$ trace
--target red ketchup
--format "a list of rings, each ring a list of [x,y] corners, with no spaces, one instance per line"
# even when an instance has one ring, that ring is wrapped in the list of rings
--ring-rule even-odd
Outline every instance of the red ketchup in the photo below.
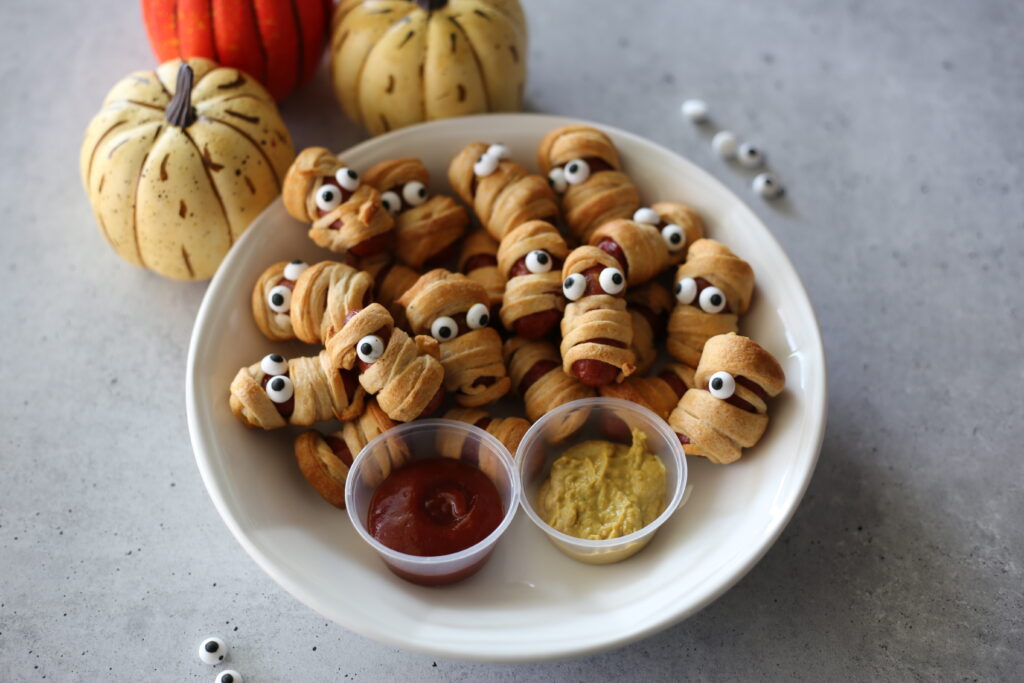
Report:
[[[458,552],[474,545],[485,538],[499,526],[505,514],[500,495],[491,480],[477,468],[455,459],[436,457],[413,462],[391,473],[374,492],[368,511],[367,527],[370,534],[385,546],[402,553],[420,556],[439,556]],[[402,571],[389,564],[390,569],[403,578],[424,585],[442,585],[455,582],[476,572],[487,558],[452,574],[440,576],[425,576]]]

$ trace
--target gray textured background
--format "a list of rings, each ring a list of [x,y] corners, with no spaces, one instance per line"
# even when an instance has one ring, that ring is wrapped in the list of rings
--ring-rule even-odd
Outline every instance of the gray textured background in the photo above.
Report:
[[[778,544],[738,586],[697,616],[645,641],[595,657],[515,667],[467,664],[394,650],[328,624],[282,591],[243,553],[209,503],[189,450],[183,396],[186,347],[204,286],[173,284],[124,264],[112,254],[96,228],[79,181],[77,159],[82,132],[109,87],[126,72],[152,65],[136,1],[69,3],[5,0],[0,8],[0,222],[4,239],[0,287],[8,303],[0,332],[6,350],[0,404],[0,679],[212,679],[214,671],[196,660],[194,646],[206,634],[221,633],[232,646],[231,663],[249,679],[593,680],[614,677],[1011,679],[1024,672],[1024,459],[1021,265],[1024,245],[1024,4],[1007,1],[765,2],[754,0],[626,3],[528,0],[531,31],[529,109],[595,119],[634,131],[682,152],[750,201],[795,261],[816,307],[827,347],[831,394],[828,429],[819,467],[803,503]],[[677,115],[684,96],[706,97],[718,123],[761,143],[791,192],[789,202],[773,208],[750,195],[749,176],[714,159],[704,137]],[[283,107],[298,147],[318,142],[340,150],[361,138],[340,116],[322,74]]]

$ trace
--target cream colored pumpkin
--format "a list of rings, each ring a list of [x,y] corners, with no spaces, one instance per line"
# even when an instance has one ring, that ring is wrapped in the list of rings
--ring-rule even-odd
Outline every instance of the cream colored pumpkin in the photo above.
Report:
[[[336,7],[332,23],[331,48],[331,71],[336,95],[349,117],[375,135],[422,121],[493,111],[519,110],[526,76],[527,32],[523,12],[517,0],[342,0]]]
[[[80,158],[82,178],[102,233],[118,253],[127,260],[174,279],[195,280],[210,278],[229,248],[255,218],[280,192],[281,182],[294,156],[291,139],[268,92],[255,80],[234,68],[222,68],[210,60],[195,58],[188,60],[190,75],[179,60],[164,63],[155,71],[135,72],[116,84],[86,131]],[[188,90],[190,98],[174,98],[179,89]]]

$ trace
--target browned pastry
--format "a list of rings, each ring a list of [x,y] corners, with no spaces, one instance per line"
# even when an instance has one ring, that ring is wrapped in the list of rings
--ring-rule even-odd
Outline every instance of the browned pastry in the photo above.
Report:
[[[580,246],[569,253],[562,270],[563,292],[568,301],[561,324],[562,338],[560,347],[564,371],[589,386],[600,386],[614,382],[620,382],[635,371],[636,355],[630,347],[633,337],[632,322],[623,297],[626,287],[626,278],[618,267],[618,262],[609,254],[593,246]]]
[[[604,223],[590,233],[589,243],[613,255],[634,287],[651,280],[671,266],[681,261],[685,252],[680,247],[670,252],[670,247],[660,231],[655,226],[628,219],[617,219]],[[671,236],[678,236],[673,231]]]
[[[738,257],[722,244],[710,239],[699,239],[691,245],[686,262],[678,267],[675,278],[675,295],[677,302],[668,322],[667,350],[672,356],[695,369],[706,341],[715,335],[738,331],[738,317],[748,309],[754,285],[754,274],[749,264]]]
[[[524,401],[527,418],[534,422],[554,408],[574,400],[597,396],[597,390],[587,386],[563,372],[558,349],[551,342],[527,340],[519,337],[514,337],[505,342],[504,352],[514,390]],[[579,411],[574,419],[563,424],[552,440],[557,441],[577,430],[587,418],[587,411]]]
[[[380,191],[382,204],[395,218],[395,255],[399,261],[417,270],[441,266],[453,256],[456,242],[464,235],[470,219],[467,211],[448,195],[429,195],[429,173],[419,158],[403,158],[379,162],[363,174],[363,181]]]
[[[636,356],[636,375],[647,374],[657,358],[657,343],[664,339],[668,316],[676,302],[668,290],[656,282],[649,282],[641,286],[629,289],[626,295],[627,311],[631,318],[633,329],[633,340],[630,346]]]
[[[487,431],[505,446],[511,456],[515,456],[519,443],[532,424],[527,420],[519,417],[493,418],[486,410],[478,408],[453,408],[443,415],[445,419],[462,421]],[[468,442],[463,433],[447,432],[439,435],[437,444],[438,450],[442,456],[474,462],[478,459],[478,446]]]
[[[440,343],[440,358],[445,371],[445,385],[447,390],[455,393],[455,399],[461,406],[474,407],[491,403],[507,393],[510,384],[502,357],[501,340],[497,332],[488,326],[491,319],[488,296],[483,286],[463,275],[436,268],[423,275],[399,300],[404,309],[411,330],[417,334],[429,334]]]
[[[301,261],[275,263],[266,269],[260,276],[254,286],[251,297],[251,307],[254,321],[262,334],[272,341],[287,341],[295,337],[290,314],[294,287],[299,275],[309,266]]]
[[[778,395],[785,386],[784,372],[775,357],[749,338],[730,333],[711,338],[706,343],[695,376],[696,388],[688,389],[669,417],[668,422],[679,437],[687,454],[703,456],[717,464],[728,464],[739,459],[743,449],[757,444],[767,426],[767,399]]]
[[[538,164],[557,192],[561,194],[561,209],[570,231],[580,242],[589,242],[591,233],[601,225],[611,220],[632,217],[639,205],[639,193],[632,181],[622,172],[618,153],[611,139],[600,130],[585,125],[569,125],[549,132],[542,140],[538,149]]]
[[[687,389],[693,387],[693,369],[679,363],[670,363],[658,374],[645,377],[631,376],[619,384],[609,384],[600,388],[601,395],[630,401],[646,407],[663,419],[667,418]]]
[[[294,444],[294,453],[301,472],[322,498],[335,507],[345,509],[345,485],[349,469],[354,459],[369,441],[395,425],[374,400],[370,399],[366,403],[363,413],[356,419],[344,423],[341,429],[329,434],[323,434],[315,430],[304,432],[297,437]]]
[[[326,352],[322,351],[318,356],[286,359],[277,354],[269,354],[259,362],[239,370],[230,386],[230,406],[232,413],[248,427],[268,430],[282,427],[287,424],[305,426],[334,418],[345,421],[362,412],[365,392],[359,385],[355,372],[338,369],[330,360]]]
[[[486,230],[479,229],[470,233],[463,242],[458,259],[458,269],[469,278],[483,285],[487,293],[490,308],[494,311],[501,305],[506,285],[505,279],[497,267],[497,254],[499,246]]]
[[[649,207],[642,207],[634,213],[632,220],[652,225],[659,231],[672,254],[672,265],[684,260],[689,246],[704,236],[704,225],[700,214],[693,208],[680,202],[666,201],[653,204]]]
[[[521,165],[492,151],[494,147],[478,141],[469,145],[457,154],[449,166],[448,173],[450,184],[460,198],[473,208],[480,222],[496,241],[500,242],[511,229],[529,220],[544,220],[555,222],[558,217],[558,207],[555,195],[548,183],[543,177],[530,173]]]
[[[326,346],[326,351],[338,366],[347,369],[359,367],[358,382],[366,392],[375,396],[379,405],[392,420],[404,422],[429,415],[439,407],[444,395],[445,372],[439,360],[440,352],[434,339],[424,336],[411,337],[400,328],[396,328],[389,312],[380,303],[373,303],[365,308],[350,313],[342,328],[332,336]]]
[[[391,247],[394,237],[394,221],[391,215],[382,205],[380,192],[369,185],[361,182],[359,175],[326,149],[321,147],[310,147],[299,153],[286,175],[282,190],[286,210],[295,218],[312,224],[308,235],[318,245],[340,254],[350,254],[357,259],[364,259],[386,251]]]
[[[553,225],[539,220],[525,223],[510,231],[499,247],[497,252],[498,270],[507,279],[500,315],[505,328],[526,339],[539,339],[545,337],[562,319],[565,303],[561,288],[561,267],[569,251],[565,241]]]
[[[397,304],[397,300],[419,279],[420,273],[405,265],[393,262],[390,254],[379,254],[364,261],[360,264],[361,268],[372,276],[375,282],[374,295],[375,300],[384,304],[392,315],[396,324],[404,329],[409,329],[404,314],[404,310]]]

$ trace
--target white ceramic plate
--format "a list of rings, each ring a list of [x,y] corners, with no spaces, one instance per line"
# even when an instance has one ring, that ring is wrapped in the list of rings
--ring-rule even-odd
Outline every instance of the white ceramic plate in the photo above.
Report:
[[[396,646],[454,658],[500,661],[534,660],[589,653],[643,637],[689,616],[716,599],[750,570],[777,538],[800,501],[815,466],[824,431],[826,408],[826,372],[820,336],[810,302],[792,265],[768,230],[746,205],[710,175],[665,148],[626,132],[600,126],[612,136],[646,203],[670,198],[694,205],[705,218],[709,233],[751,263],[758,278],[751,311],[741,319],[741,330],[779,357],[788,378],[785,392],[770,404],[770,425],[764,438],[736,464],[718,468],[697,457],[689,459],[692,495],[641,554],[618,565],[596,567],[577,563],[558,552],[520,513],[483,571],[466,582],[442,589],[419,588],[394,577],[350,527],[346,514],[323,502],[303,479],[292,456],[290,430],[266,433],[244,429],[228,408],[228,385],[236,371],[274,349],[298,355],[316,351],[301,344],[275,345],[261,336],[251,318],[249,296],[257,276],[272,262],[299,257],[311,262],[333,256],[305,238],[305,228],[287,215],[280,200],[269,206],[227,256],[207,292],[196,321],[189,352],[186,391],[188,422],[197,464],[215,506],[241,545],[269,575],[300,601],[348,629]],[[428,165],[435,190],[447,192],[446,171],[450,158],[468,142],[504,141],[515,159],[535,170],[535,147],[548,130],[575,121],[551,116],[510,114],[447,120],[403,129],[356,146],[341,156],[359,170],[383,159],[416,155]]]

